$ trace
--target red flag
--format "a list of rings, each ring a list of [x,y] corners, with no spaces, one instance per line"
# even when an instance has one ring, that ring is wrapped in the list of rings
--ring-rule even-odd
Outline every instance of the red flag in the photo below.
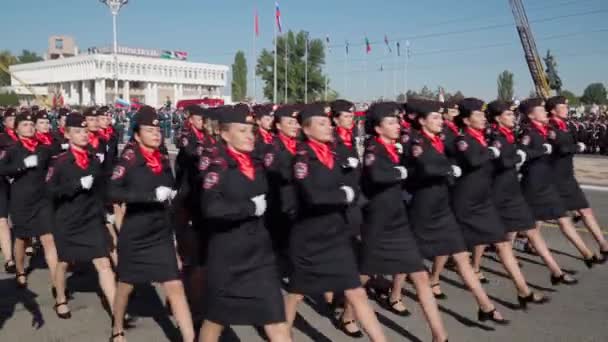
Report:
[[[254,25],[255,33],[256,37],[259,37],[259,18],[257,9],[256,8],[254,20]]]
[[[366,36],[365,38],[366,49],[366,53],[369,54],[371,51],[371,45],[369,40]]]

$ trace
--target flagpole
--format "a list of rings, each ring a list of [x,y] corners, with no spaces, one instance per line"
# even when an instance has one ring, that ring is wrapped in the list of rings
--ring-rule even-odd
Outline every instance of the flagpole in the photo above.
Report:
[[[328,67],[326,67],[326,73],[325,82],[324,97],[324,101],[327,101],[328,83]],[[328,38],[326,38],[325,49],[327,58],[326,59],[326,66],[330,65],[329,64],[329,53],[327,41]]]
[[[348,92],[348,71],[347,73],[348,65],[348,53],[346,53],[345,61],[344,66],[344,96],[346,99]]]
[[[410,40],[406,41],[405,61],[404,76],[404,96],[407,102],[408,81],[408,68],[410,53],[410,45],[409,41]]]
[[[277,32],[276,13],[275,16],[275,22],[273,25],[274,31],[273,29],[274,43],[274,67],[273,72],[274,76],[273,93],[273,104],[277,104],[277,95],[278,91],[277,78]]]
[[[364,71],[364,96],[367,96],[368,90],[368,79],[367,81],[368,75],[368,52],[366,52]]]
[[[308,44],[308,32],[306,32],[305,35],[305,80],[304,99],[304,103],[307,104],[308,102]]]
[[[252,95],[251,97],[254,103],[256,102],[256,84],[255,63],[256,49],[257,27],[258,14],[256,9],[254,19],[253,41],[252,60],[251,58],[252,70],[252,80],[253,84]]]
[[[397,90],[397,66],[398,62],[397,57],[397,53],[396,51],[394,55],[393,66],[393,93],[396,101],[397,95],[398,97]]]

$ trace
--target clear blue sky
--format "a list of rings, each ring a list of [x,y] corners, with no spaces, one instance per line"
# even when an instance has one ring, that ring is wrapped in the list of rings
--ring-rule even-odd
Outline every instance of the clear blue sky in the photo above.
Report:
[[[403,52],[406,38],[411,44],[408,82],[409,88],[418,89],[426,84],[433,88],[441,85],[450,92],[460,89],[465,95],[491,99],[496,97],[496,78],[501,71],[507,69],[515,73],[516,95],[525,97],[533,89],[507,0],[445,0],[425,1],[403,0],[280,0],[284,29],[308,30],[312,37],[323,38],[328,34],[333,46],[326,63],[332,86],[344,97],[356,100],[393,94],[393,68],[396,72],[397,90],[404,88],[404,56],[397,60],[387,53],[383,40],[386,33],[391,43],[400,38]],[[231,65],[235,50],[242,49],[247,53],[250,68],[253,32],[253,12],[259,10],[261,35],[257,42],[258,48],[271,48],[274,17],[274,0],[131,0],[119,16],[119,45],[135,47],[167,49],[188,51],[193,61]],[[587,83],[608,81],[608,0],[525,0],[525,4],[540,54],[544,55],[549,48],[555,53],[564,87],[580,95]],[[0,48],[17,53],[22,49],[30,49],[42,54],[46,49],[48,36],[58,33],[73,36],[81,49],[93,46],[110,45],[112,37],[111,17],[108,9],[96,0],[9,0],[2,3],[3,14],[0,23]],[[372,52],[366,58],[363,43],[366,34],[373,43]],[[350,43],[349,63],[345,66],[345,50],[343,46],[347,39]],[[258,84],[258,95],[261,88],[261,80]]]

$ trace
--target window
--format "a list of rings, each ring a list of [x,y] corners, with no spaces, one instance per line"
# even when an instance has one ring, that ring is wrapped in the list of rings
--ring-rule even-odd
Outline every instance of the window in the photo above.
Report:
[[[62,43],[64,43],[62,38],[57,38],[59,39],[55,39],[55,49],[62,50],[64,46],[64,44]]]

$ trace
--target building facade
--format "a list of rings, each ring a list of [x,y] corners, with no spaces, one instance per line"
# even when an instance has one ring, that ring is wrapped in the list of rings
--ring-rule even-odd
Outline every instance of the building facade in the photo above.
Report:
[[[111,104],[118,98],[130,101],[135,101],[156,107],[160,107],[170,101],[174,104],[183,99],[208,98],[220,98],[227,83],[228,66],[191,62],[183,60],[169,59],[147,56],[120,54],[116,55],[116,65],[113,55],[89,49],[89,53],[81,54],[71,57],[54,59],[31,63],[10,66],[12,86],[47,87],[49,96],[61,97],[65,104],[86,106]],[[114,80],[118,81],[118,92],[115,91]]]

